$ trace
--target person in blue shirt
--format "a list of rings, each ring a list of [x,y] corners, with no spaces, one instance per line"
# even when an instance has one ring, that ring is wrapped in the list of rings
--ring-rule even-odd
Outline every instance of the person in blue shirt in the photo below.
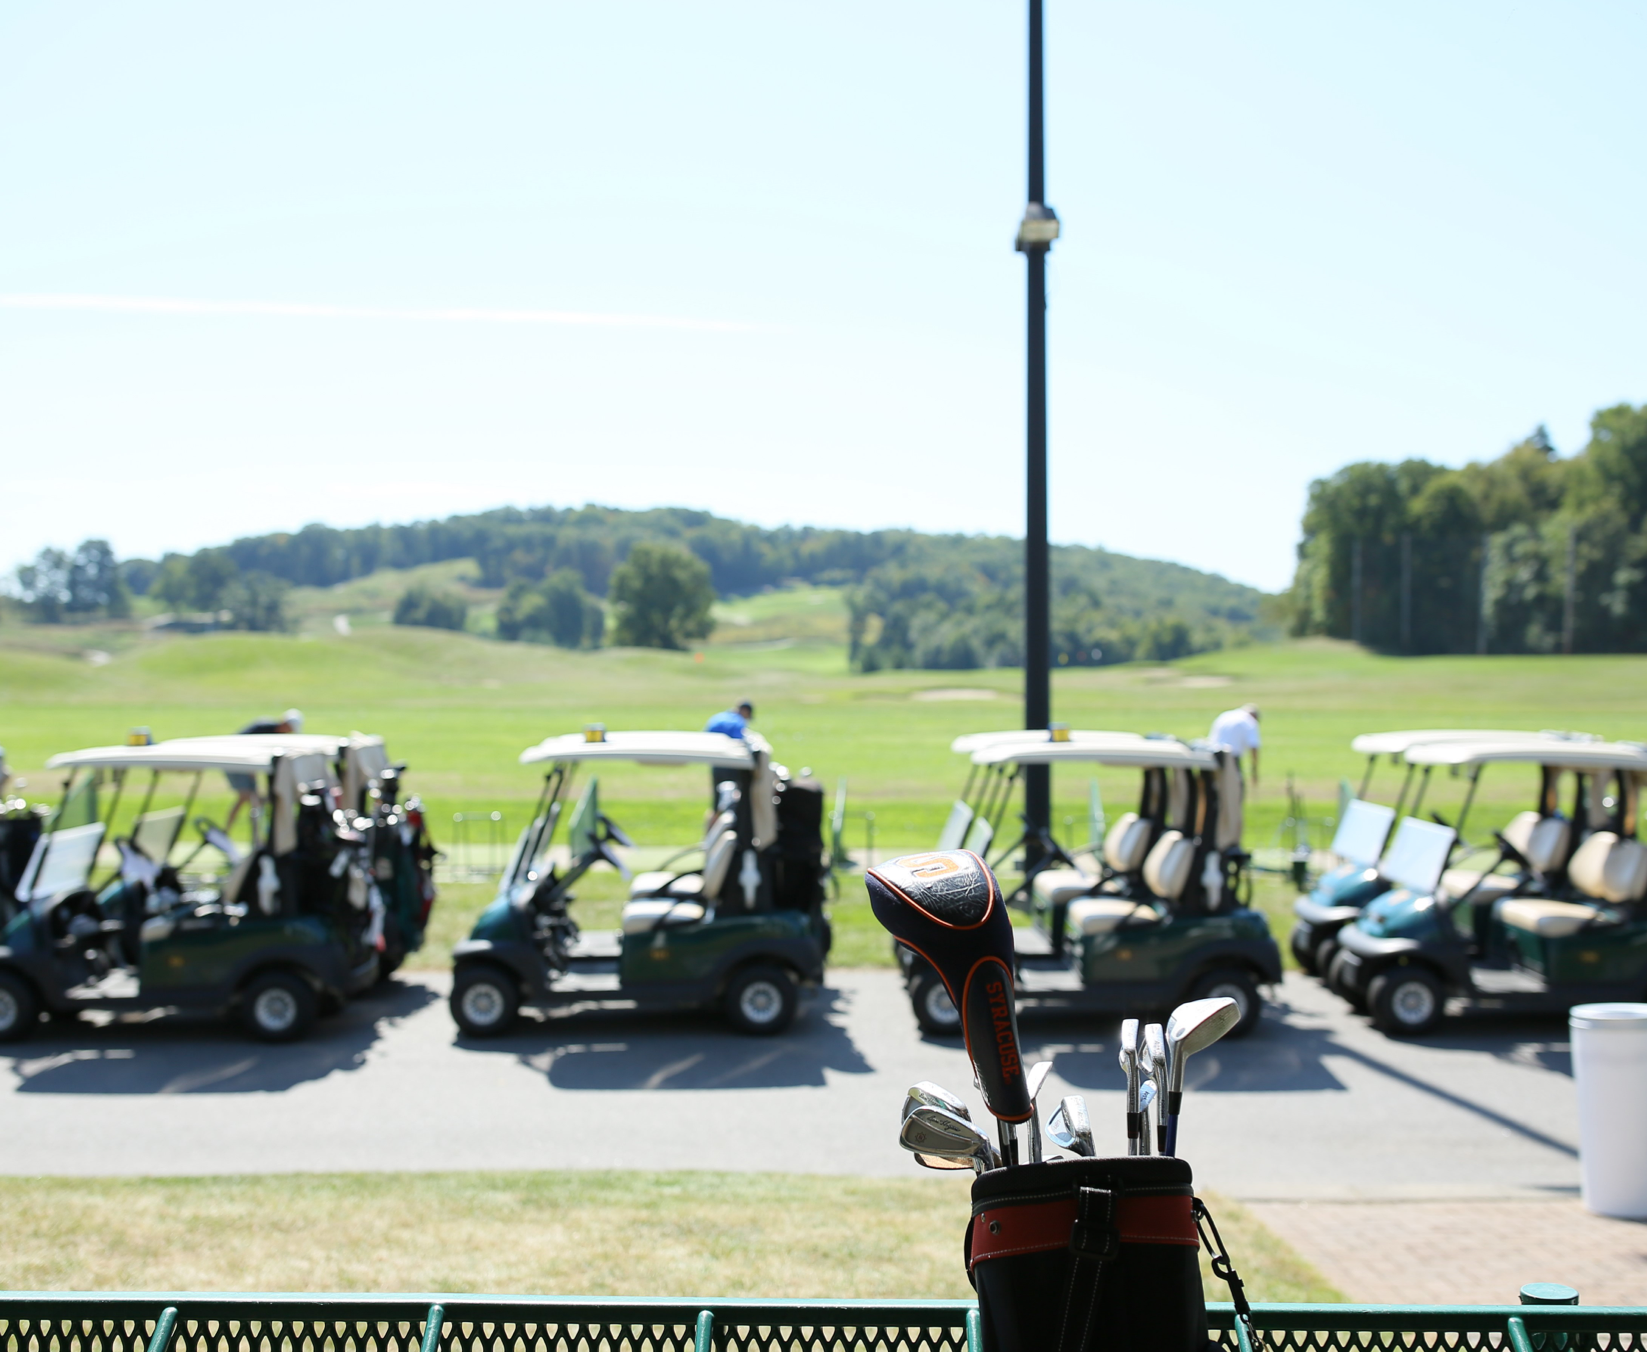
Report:
[[[742,740],[754,715],[754,707],[748,700],[740,702],[735,707],[716,714],[707,723],[704,730],[708,732],[716,732]]]

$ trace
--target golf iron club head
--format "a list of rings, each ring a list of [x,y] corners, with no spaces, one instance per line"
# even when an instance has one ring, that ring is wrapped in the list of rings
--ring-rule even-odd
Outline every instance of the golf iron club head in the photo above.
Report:
[[[973,1161],[979,1172],[1000,1166],[1000,1159],[988,1138],[971,1122],[941,1107],[922,1105],[913,1109],[905,1118],[900,1128],[899,1141],[903,1148],[919,1155],[934,1155]]]
[[[1230,997],[1215,997],[1188,1002],[1176,1008],[1169,1018],[1165,1032],[1168,1068],[1165,1115],[1166,1125],[1165,1155],[1176,1154],[1178,1120],[1180,1115],[1186,1064],[1189,1057],[1223,1037],[1240,1020],[1240,1007]]]
[[[1118,1052],[1118,1062],[1126,1080],[1126,1124],[1129,1156],[1141,1154],[1139,1142],[1140,1120],[1138,1108],[1138,1094],[1143,1072],[1140,1062],[1141,1051],[1139,1022],[1135,1019],[1125,1019],[1121,1025]]]
[[[965,1042],[987,1109],[1003,1124],[1002,1143],[1013,1140],[1010,1125],[1030,1119],[1031,1106],[1017,1033],[1013,971],[1015,951],[1012,928],[997,881],[982,859],[971,851],[957,850],[903,856],[865,871],[865,883],[875,916],[893,937],[926,960],[936,970],[959,1013]]]
[[[1148,1068],[1147,1075],[1157,1083],[1157,1090],[1166,1083],[1167,1071],[1165,1034],[1163,1024],[1153,1023],[1146,1026],[1143,1031],[1143,1059]],[[1157,1126],[1157,1153],[1166,1154],[1166,1129],[1164,1102],[1158,1101],[1156,1106]]]
[[[945,1171],[972,1170],[975,1174],[984,1172],[984,1168],[976,1158],[942,1155],[913,1152],[916,1162],[923,1167],[935,1170]]]
[[[1052,1067],[1052,1061],[1041,1061],[1031,1066],[1027,1078],[1027,1086],[1031,1107],[1031,1115],[1029,1131],[1031,1163],[1041,1162],[1044,1155],[1041,1138],[1041,1132],[1037,1102],[1038,1095]]]
[[[951,1092],[932,1082],[923,1081],[909,1087],[903,1103],[900,1120],[906,1119],[915,1108],[922,1106],[941,1107],[970,1122],[970,1112],[965,1102]]]
[[[1151,1107],[1158,1101],[1158,1091],[1156,1083],[1152,1078],[1141,1083],[1139,1094],[1139,1117],[1141,1124],[1141,1131],[1137,1143],[1137,1155],[1148,1156],[1152,1151],[1149,1121]]]
[[[1047,1136],[1054,1144],[1079,1156],[1091,1158],[1096,1154],[1085,1102],[1081,1096],[1068,1096],[1063,1099],[1048,1121]]]

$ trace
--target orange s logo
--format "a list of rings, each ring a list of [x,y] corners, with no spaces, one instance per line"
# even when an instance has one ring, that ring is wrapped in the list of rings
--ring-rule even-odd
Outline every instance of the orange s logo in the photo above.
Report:
[[[944,852],[924,855],[909,856],[897,861],[903,867],[914,877],[923,878],[934,878],[961,871],[961,862],[953,855]]]

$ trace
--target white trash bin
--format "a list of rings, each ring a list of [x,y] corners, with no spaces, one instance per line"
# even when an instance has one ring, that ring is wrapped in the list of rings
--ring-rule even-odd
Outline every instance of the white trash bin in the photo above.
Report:
[[[1578,1096],[1583,1205],[1595,1214],[1632,1219],[1647,1217],[1647,1003],[1599,1003],[1574,1006],[1570,1011],[1572,1061]]]

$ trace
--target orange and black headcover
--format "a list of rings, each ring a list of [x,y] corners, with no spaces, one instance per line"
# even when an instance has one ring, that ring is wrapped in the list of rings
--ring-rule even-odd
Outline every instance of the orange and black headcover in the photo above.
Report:
[[[1012,928],[996,878],[982,859],[968,850],[955,850],[903,856],[866,871],[865,880],[874,914],[893,937],[927,960],[938,973],[961,1016],[963,1034],[989,1112],[1003,1121],[1022,1122],[1031,1116],[1016,1027],[1013,974],[1014,945]]]

